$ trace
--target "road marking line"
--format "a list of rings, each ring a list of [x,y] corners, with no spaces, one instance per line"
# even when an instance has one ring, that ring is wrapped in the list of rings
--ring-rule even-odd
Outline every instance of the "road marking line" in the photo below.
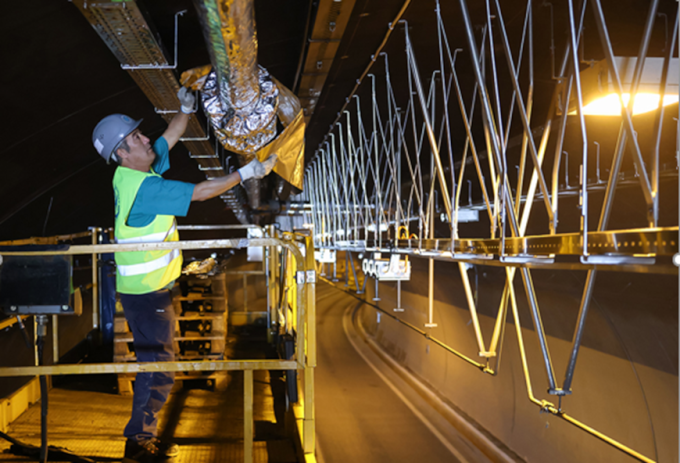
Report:
[[[347,308],[343,317],[343,328],[348,339],[355,350],[371,368],[414,414],[434,435],[450,452],[454,456],[462,463],[470,463],[446,438],[401,392],[396,387],[368,358],[359,348],[353,339],[349,332],[348,320],[351,318],[352,307],[356,304],[352,304]]]

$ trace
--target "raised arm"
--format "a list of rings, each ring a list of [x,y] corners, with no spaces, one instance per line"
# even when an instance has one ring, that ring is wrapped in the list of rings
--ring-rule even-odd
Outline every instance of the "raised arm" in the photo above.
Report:
[[[162,135],[168,143],[168,149],[172,149],[179,139],[184,133],[189,122],[190,114],[194,112],[194,108],[195,98],[193,94],[184,87],[181,87],[177,94],[177,96],[181,106],[180,112],[173,118],[165,132]]]
[[[184,133],[191,115],[180,112],[173,118],[165,132],[161,135],[166,140],[168,145],[168,149],[172,149],[174,145],[178,142],[179,139]]]

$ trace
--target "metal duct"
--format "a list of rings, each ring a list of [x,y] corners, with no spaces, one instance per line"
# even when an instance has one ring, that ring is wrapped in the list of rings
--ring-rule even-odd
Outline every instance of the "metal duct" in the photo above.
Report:
[[[203,29],[213,68],[203,67],[186,71],[181,78],[183,84],[202,91],[202,103],[214,129],[215,135],[225,148],[241,155],[242,163],[248,162],[256,156],[262,161],[274,152],[280,157],[274,171],[298,189],[302,188],[304,156],[304,124],[300,103],[296,96],[272,77],[265,69],[257,65],[257,42],[253,0],[194,0]],[[257,209],[260,205],[260,181],[252,180],[244,184],[252,208]],[[277,115],[286,129],[277,136],[276,129]]]
[[[245,156],[247,161],[276,136],[276,117],[279,91],[268,72],[257,65],[257,43],[253,0],[194,0],[198,12],[214,69],[206,77],[202,95],[203,104],[214,128],[217,137],[225,148]]]

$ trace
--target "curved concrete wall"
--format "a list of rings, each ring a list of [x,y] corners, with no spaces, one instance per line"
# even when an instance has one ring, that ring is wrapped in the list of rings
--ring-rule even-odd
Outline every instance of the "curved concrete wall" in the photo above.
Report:
[[[650,458],[663,462],[678,462],[678,276],[599,272],[572,387],[573,394],[563,399],[563,411]],[[361,320],[367,332],[394,358],[528,462],[624,462],[636,460],[559,418],[539,411],[528,399],[512,314],[507,317],[499,374],[495,377],[485,374],[407,327],[385,316],[378,318],[376,309],[363,305]],[[563,380],[586,272],[541,270],[532,272],[558,384]],[[457,265],[446,262],[435,262],[434,320],[438,327],[429,330],[432,336],[470,357],[481,361]],[[547,394],[548,382],[519,274],[514,281],[534,395],[557,404],[557,397]],[[427,319],[427,259],[413,259],[413,280],[402,283],[402,313],[394,313],[423,330]],[[477,267],[480,321],[487,346],[490,341],[506,273],[502,268]],[[396,283],[388,282],[379,285],[380,307],[391,312],[396,305]],[[367,300],[373,299],[374,283],[371,278],[367,283]],[[474,285],[474,269],[469,274]]]

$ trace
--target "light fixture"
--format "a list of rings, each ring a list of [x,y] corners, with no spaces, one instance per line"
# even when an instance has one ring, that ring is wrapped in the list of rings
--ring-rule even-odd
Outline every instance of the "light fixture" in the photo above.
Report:
[[[629,92],[637,58],[631,57],[616,57],[615,59],[624,92],[619,99],[607,59],[597,62],[580,73],[583,101],[583,115],[621,116],[621,98],[626,106],[632,97]],[[633,115],[643,114],[654,110],[658,108],[660,97],[659,90],[664,58],[646,58],[638,89],[633,102]],[[678,58],[672,58],[669,67],[663,102],[663,106],[678,104],[679,81]],[[568,115],[577,115],[577,102],[575,85],[573,84],[568,109]]]

